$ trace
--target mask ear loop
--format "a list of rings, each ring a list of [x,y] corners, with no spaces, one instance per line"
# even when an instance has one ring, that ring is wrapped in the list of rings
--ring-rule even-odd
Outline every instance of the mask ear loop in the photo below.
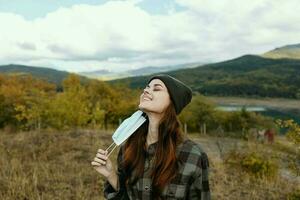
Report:
[[[113,152],[116,147],[118,146],[114,142],[106,150],[107,152],[109,152],[108,154],[107,157],[109,157],[111,153]],[[111,150],[110,150],[111,149]],[[110,151],[110,152],[109,152]]]

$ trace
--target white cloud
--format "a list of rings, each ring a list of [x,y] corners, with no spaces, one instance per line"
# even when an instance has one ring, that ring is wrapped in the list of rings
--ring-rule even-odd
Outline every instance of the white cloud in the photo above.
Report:
[[[102,68],[117,70],[153,65],[165,65],[189,62],[227,59],[249,53],[261,53],[277,46],[294,43],[299,43],[300,6],[297,0],[247,0],[243,1],[231,0],[175,0],[179,4],[187,9],[177,12],[173,9],[165,15],[152,15],[138,7],[139,0],[131,0],[129,1],[109,1],[104,4],[96,6],[86,5],[76,5],[70,8],[61,8],[41,18],[31,21],[26,20],[18,15],[10,13],[0,13],[0,64],[17,63],[56,67],[63,70],[76,71],[92,70]]]
[[[298,0],[279,0],[275,1],[269,0],[245,0],[241,1],[235,0],[223,0],[219,1],[199,0],[176,0],[177,3],[186,7],[198,17],[207,22],[208,27],[210,28],[219,44],[225,44],[221,41],[230,41],[229,44],[234,45],[233,38],[242,45],[252,45],[252,49],[255,45],[258,49],[260,45],[268,45],[272,46],[277,45],[283,45],[287,43],[298,43],[300,40],[300,35],[298,34],[300,30],[300,26],[296,25],[300,23],[300,5]]]

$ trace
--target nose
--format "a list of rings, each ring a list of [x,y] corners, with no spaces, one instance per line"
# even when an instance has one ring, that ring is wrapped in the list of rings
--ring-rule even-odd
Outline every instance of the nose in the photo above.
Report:
[[[146,87],[142,90],[145,92],[146,92],[150,93],[148,91],[148,87]]]
[[[150,88],[144,88],[143,93],[144,94],[150,94],[149,89]]]

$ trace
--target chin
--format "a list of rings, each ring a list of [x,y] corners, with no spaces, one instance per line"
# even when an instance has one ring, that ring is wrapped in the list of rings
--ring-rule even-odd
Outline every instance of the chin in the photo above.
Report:
[[[142,107],[140,103],[138,106],[138,107],[140,110],[144,110],[144,109],[143,105]]]
[[[148,109],[140,104],[138,107],[141,111],[146,112],[148,111]]]

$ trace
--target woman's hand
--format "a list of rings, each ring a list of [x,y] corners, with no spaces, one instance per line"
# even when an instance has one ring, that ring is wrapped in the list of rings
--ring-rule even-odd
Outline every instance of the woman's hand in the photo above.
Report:
[[[116,173],[111,161],[107,156],[108,152],[101,149],[98,149],[98,151],[95,158],[94,159],[91,163],[94,169],[98,172],[104,176],[108,179],[110,177],[115,175],[115,173]]]

